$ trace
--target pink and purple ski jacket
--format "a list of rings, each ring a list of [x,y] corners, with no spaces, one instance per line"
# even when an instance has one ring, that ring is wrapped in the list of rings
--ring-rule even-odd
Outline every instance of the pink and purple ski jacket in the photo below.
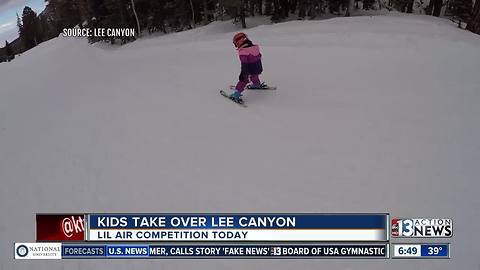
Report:
[[[241,73],[245,75],[257,75],[262,73],[263,69],[261,60],[261,56],[260,50],[258,45],[252,45],[242,48],[237,49],[238,53],[241,63]]]

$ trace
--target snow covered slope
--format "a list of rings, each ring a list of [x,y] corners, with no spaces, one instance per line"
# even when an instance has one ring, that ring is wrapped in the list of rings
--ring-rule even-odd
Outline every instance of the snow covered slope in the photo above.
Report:
[[[264,59],[264,80],[279,87],[278,91],[249,92],[244,96],[249,108],[242,108],[221,97],[218,90],[236,82],[240,66],[230,40],[235,28],[230,22],[219,22],[191,31],[142,40],[120,47],[91,46],[83,39],[57,38],[25,53],[12,63],[0,65],[0,269],[116,269],[453,269],[480,269],[478,227],[480,223],[479,177],[480,173],[480,37],[456,28],[447,21],[421,16],[392,15],[388,16],[342,18],[320,21],[292,22],[254,27],[246,32],[262,47]],[[454,218],[453,259],[440,261],[350,260],[276,260],[62,261],[12,261],[13,242],[35,240],[34,213],[39,212],[85,212],[388,212],[401,217],[447,217]]]

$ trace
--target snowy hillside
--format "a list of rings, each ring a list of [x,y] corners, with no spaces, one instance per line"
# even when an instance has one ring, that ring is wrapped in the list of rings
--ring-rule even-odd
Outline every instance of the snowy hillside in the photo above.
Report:
[[[480,173],[480,36],[458,29],[448,21],[422,16],[391,15],[387,16],[340,18],[322,21],[307,21],[257,26],[246,31],[253,41],[261,45],[264,64],[263,80],[279,87],[277,91],[249,92],[244,95],[249,108],[243,108],[221,97],[218,90],[236,82],[240,66],[230,38],[237,29],[231,22],[219,22],[186,32],[145,39],[120,47],[93,46],[78,38],[57,38],[27,52],[10,63],[0,63],[0,269],[45,269],[239,269],[480,269],[478,227],[480,223],[479,177]],[[454,218],[453,259],[437,261],[397,260],[217,260],[19,261],[13,261],[13,242],[35,240],[35,212],[390,212],[393,216]]]

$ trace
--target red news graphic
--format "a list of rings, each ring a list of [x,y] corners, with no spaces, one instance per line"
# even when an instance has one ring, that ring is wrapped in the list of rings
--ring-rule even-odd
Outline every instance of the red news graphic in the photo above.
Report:
[[[396,219],[396,218],[391,220],[391,233],[393,237],[398,237],[399,235],[399,223],[400,219]]]
[[[52,214],[37,214],[36,219],[36,235],[37,241],[84,241],[85,221],[85,216],[82,214],[64,214],[60,215]]]

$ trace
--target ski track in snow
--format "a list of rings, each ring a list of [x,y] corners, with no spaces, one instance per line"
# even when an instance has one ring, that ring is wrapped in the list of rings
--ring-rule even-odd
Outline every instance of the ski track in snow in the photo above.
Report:
[[[265,70],[262,79],[278,87],[278,91],[248,92],[243,96],[248,108],[242,108],[218,95],[218,90],[226,88],[238,78],[239,64],[231,43],[232,34],[238,29],[230,22],[218,22],[190,31],[141,40],[121,47],[92,46],[80,38],[55,38],[23,54],[9,64],[0,64],[0,233],[0,269],[212,269],[480,269],[477,231],[480,221],[479,176],[480,168],[480,105],[480,36],[458,29],[448,21],[425,16],[391,15],[387,16],[340,18],[321,21],[298,21],[254,27],[245,32],[261,46]],[[442,217],[454,219],[454,233],[451,260],[129,260],[13,261],[13,242],[35,241],[35,216],[38,212],[387,212],[398,217]]]

